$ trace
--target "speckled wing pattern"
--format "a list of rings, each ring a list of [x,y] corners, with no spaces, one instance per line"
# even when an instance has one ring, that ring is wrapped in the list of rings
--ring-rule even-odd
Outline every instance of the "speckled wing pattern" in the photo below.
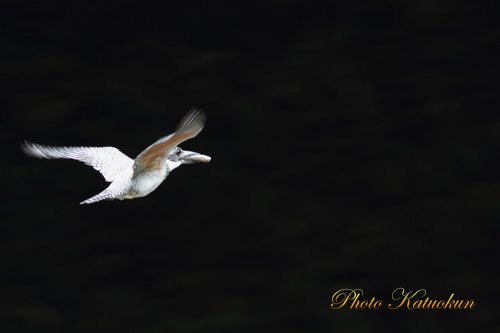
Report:
[[[163,161],[167,158],[170,151],[181,143],[198,135],[205,125],[206,117],[202,110],[194,108],[192,108],[181,121],[174,133],[160,139],[140,153],[135,160],[134,169],[134,174],[138,173],[144,170],[160,170]]]
[[[77,160],[91,166],[102,174],[107,182],[112,182],[121,176],[123,177],[124,171],[132,168],[134,161],[114,147],[61,147],[47,146],[26,142],[22,146],[23,150],[27,155],[40,158],[55,159],[63,158],[64,159],[72,159]]]

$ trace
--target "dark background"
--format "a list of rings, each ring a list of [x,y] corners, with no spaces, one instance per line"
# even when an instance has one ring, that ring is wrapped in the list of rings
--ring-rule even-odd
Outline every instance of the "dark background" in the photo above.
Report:
[[[418,1],[321,1],[165,2],[161,6],[113,1],[60,3],[56,1],[3,2],[0,37],[3,88],[1,134],[3,147],[0,282],[0,332],[13,332],[421,332],[466,331],[499,332],[498,255],[500,204],[500,141],[499,92],[500,30],[496,8],[481,1],[426,0]],[[24,157],[18,146],[25,139],[48,145],[116,146],[132,158],[161,136],[168,135],[191,106],[203,107],[209,118],[203,133],[180,146],[212,156],[212,163],[179,167],[153,194],[136,200],[103,202],[84,207],[77,204],[108,186],[96,171],[72,160],[44,161]],[[333,311],[329,308],[331,293],[341,288],[362,288],[367,296],[389,301],[393,288],[427,289],[431,297],[473,299],[479,304],[474,311]]]

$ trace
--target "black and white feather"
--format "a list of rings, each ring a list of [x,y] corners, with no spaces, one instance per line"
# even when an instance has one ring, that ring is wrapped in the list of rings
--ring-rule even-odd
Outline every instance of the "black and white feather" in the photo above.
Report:
[[[102,174],[107,182],[111,182],[122,176],[124,171],[132,168],[134,161],[116,148],[112,147],[65,147],[45,146],[25,141],[25,143],[21,146],[23,151],[28,155],[33,157],[51,159],[70,159],[77,160],[91,166]]]

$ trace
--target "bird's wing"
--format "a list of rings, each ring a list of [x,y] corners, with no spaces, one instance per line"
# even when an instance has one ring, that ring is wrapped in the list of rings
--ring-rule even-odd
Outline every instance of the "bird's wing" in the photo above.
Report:
[[[121,152],[117,148],[111,147],[61,147],[47,146],[26,142],[20,146],[27,155],[40,158],[55,159],[61,158],[66,159],[72,159],[80,161],[92,167],[101,173],[107,182],[112,182],[125,171],[132,168],[133,160]]]
[[[179,144],[198,135],[203,128],[206,120],[205,114],[199,109],[194,108],[189,111],[179,124],[175,132],[174,133],[160,139],[139,154],[135,160],[134,169],[135,173],[145,169],[152,170],[157,170],[161,168],[162,161],[167,158],[169,152]]]

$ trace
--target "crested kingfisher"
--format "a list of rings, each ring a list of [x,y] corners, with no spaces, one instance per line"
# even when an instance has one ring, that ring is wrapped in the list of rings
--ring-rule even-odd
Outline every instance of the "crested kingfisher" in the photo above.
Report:
[[[131,199],[146,196],[156,189],[174,169],[183,164],[189,164],[201,162],[209,162],[211,157],[179,148],[179,144],[198,135],[204,127],[206,116],[200,109],[193,108],[185,116],[179,124],[175,132],[158,140],[143,151],[133,160],[114,147],[59,147],[47,146],[26,142],[21,145],[22,150],[29,156],[40,158],[55,159],[60,158],[77,160],[91,166],[102,174],[107,182],[112,183],[103,191],[79,204],[90,204],[103,200],[122,199]]]

